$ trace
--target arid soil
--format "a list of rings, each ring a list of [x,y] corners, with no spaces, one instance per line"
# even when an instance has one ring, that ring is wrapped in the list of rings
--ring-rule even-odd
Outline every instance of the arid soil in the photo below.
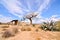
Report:
[[[26,25],[27,24],[19,25],[19,26],[16,26],[16,25],[10,25],[9,28],[6,28],[4,29],[4,27],[3,28],[2,27],[0,28],[0,40],[60,40],[60,32],[57,31],[45,31],[41,29],[38,27],[39,25],[35,25],[35,27],[33,27],[32,25]],[[18,30],[20,30],[15,34],[16,35],[8,38],[4,38],[2,36],[4,31],[5,31],[5,29],[9,29],[10,30],[13,29],[14,27],[18,27]],[[24,29],[23,31],[22,29]],[[1,25],[0,25],[1,26]],[[28,28],[29,28],[29,29]],[[4,29],[4,30],[3,29]],[[37,30],[36,30],[37,29]]]
[[[22,32],[18,32],[20,33],[16,34],[16,36],[8,38],[7,40],[60,40],[60,33],[58,32],[52,32],[46,31],[48,32],[43,31],[39,32],[28,31],[24,31]]]

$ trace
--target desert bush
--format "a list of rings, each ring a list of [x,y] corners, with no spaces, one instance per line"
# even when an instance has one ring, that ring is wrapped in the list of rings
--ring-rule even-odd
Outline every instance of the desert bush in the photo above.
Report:
[[[33,25],[34,28],[35,26],[35,24],[31,24]]]
[[[31,31],[31,28],[28,27],[26,30],[27,31]]]
[[[26,31],[26,29],[22,27],[21,30],[22,31]]]
[[[26,28],[22,27],[21,30],[22,31],[31,31],[31,28],[27,27]]]
[[[60,31],[60,21],[52,22],[52,20],[49,26],[49,29],[52,31]]]
[[[7,30],[3,33],[2,37],[7,38],[11,36],[14,36],[14,34],[12,34],[12,32],[8,30]]]
[[[41,27],[42,29],[46,31],[46,30],[53,31],[54,31],[55,28],[54,25],[55,24],[52,20],[49,24],[49,22],[43,22],[43,25]]]
[[[11,28],[14,30],[11,30],[15,33],[19,32],[18,31],[18,28]]]
[[[37,32],[40,30],[36,29],[36,33]]]
[[[18,31],[18,29],[16,28],[11,28],[13,29],[8,29],[5,31],[4,32],[2,36],[2,37],[7,38],[12,36],[16,36],[15,35]]]
[[[55,30],[60,31],[60,21],[56,21],[58,22],[55,22]]]
[[[48,29],[46,25],[45,24],[40,27],[40,28],[46,31]]]

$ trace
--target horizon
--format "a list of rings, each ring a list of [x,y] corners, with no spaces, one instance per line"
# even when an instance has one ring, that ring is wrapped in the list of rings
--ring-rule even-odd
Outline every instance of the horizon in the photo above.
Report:
[[[0,0],[0,22],[8,22],[12,20],[20,20],[21,21],[25,15],[31,13],[29,12],[34,12],[39,13],[37,17],[35,18],[37,19],[33,19],[33,23],[38,23],[46,21],[50,21],[51,20],[56,21],[60,19],[60,0]],[[29,20],[27,18],[25,21],[29,22]]]

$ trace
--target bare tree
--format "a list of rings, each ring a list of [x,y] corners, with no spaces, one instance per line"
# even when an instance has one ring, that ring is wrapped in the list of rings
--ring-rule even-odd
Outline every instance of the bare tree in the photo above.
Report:
[[[27,13],[26,18],[30,20],[30,24],[32,24],[32,18],[37,16],[39,14],[37,13],[33,13],[35,12],[28,14]]]

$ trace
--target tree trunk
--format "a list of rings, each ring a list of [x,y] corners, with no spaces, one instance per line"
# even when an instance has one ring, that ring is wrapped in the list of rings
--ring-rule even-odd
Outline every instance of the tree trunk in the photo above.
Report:
[[[32,19],[30,17],[29,21],[30,19],[30,24],[32,24]]]

